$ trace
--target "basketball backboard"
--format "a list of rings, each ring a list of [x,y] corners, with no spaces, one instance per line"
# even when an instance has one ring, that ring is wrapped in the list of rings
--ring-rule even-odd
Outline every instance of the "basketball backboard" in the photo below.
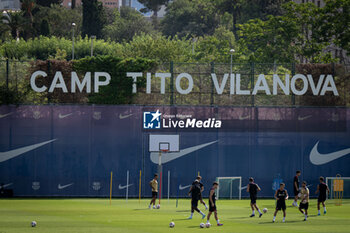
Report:
[[[174,135],[156,134],[150,134],[149,137],[149,152],[157,152],[165,150],[169,152],[174,152],[179,151],[179,135]]]

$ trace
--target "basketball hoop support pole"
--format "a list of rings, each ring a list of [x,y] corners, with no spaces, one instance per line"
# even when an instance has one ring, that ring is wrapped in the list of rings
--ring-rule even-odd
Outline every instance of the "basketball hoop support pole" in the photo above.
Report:
[[[159,180],[159,206],[161,202],[162,188],[162,162],[161,160],[162,152],[163,151],[159,150],[159,156],[158,165],[159,165],[158,167],[160,179]]]

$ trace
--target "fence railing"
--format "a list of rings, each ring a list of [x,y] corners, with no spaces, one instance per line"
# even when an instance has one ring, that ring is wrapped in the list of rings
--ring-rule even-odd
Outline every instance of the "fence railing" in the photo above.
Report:
[[[304,64],[238,63],[180,63],[171,62],[159,64],[151,72],[151,93],[147,93],[146,87],[138,87],[137,92],[128,103],[140,105],[194,105],[223,106],[350,106],[350,64]],[[66,93],[53,100],[48,93],[35,93],[30,86],[30,79],[35,61],[0,60],[0,100],[0,104],[48,104],[52,103],[75,104],[94,104],[89,99],[89,94],[85,93],[77,99],[77,93]],[[307,91],[302,95],[295,95],[292,91],[287,95],[279,87],[276,94],[267,95],[264,91],[259,91],[255,94],[237,95],[237,78],[232,86],[230,75],[224,84],[225,74],[231,73],[240,75],[240,89],[252,93],[257,83],[259,75],[263,74],[272,94],[273,91],[274,79],[273,75],[278,75],[282,83],[286,83],[286,73],[291,78],[296,74],[311,75],[316,89],[322,74],[326,75],[332,75],[339,95],[337,96],[330,92],[314,95],[310,83],[308,83]],[[191,75],[193,82],[193,88],[189,94],[180,94],[177,90],[176,77],[182,73],[187,73]],[[161,92],[162,82],[160,78],[155,77],[156,72],[172,74],[170,78],[165,79],[165,93]],[[179,86],[185,89],[189,85],[188,80],[182,79]],[[305,84],[299,79],[295,84],[296,88],[302,89]],[[216,75],[217,83],[214,83],[212,74]],[[218,89],[222,88],[222,93],[218,93]],[[320,90],[324,84],[321,83]],[[48,70],[48,74],[53,73]]]

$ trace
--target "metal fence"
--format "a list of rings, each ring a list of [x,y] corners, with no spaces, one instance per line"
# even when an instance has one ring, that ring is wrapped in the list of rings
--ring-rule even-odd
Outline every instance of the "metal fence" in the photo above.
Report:
[[[130,103],[140,105],[180,105],[203,106],[350,106],[350,64],[301,64],[241,63],[177,63],[171,62],[157,65],[152,71],[151,94],[146,93],[146,87],[138,88],[138,92],[133,98]],[[289,74],[291,77],[296,74],[311,74],[316,84],[319,79],[320,74],[331,74],[334,78],[339,94],[339,96],[335,96],[329,93],[323,96],[313,96],[310,87],[305,95],[295,96],[294,94],[286,95],[279,90],[277,95],[267,95],[259,91],[256,95],[240,95],[230,94],[229,79],[222,94],[218,94],[211,77],[211,73],[216,73],[219,84],[221,84],[224,74],[230,73],[241,74],[241,89],[252,91],[260,74],[264,74],[268,83],[272,83],[273,74],[277,74],[284,83],[285,75]],[[7,98],[15,98],[12,102],[16,104],[22,104],[73,103],[86,104],[90,103],[87,98],[83,101],[72,98],[67,98],[54,102],[47,98],[38,98],[38,94],[33,91],[30,87],[29,77],[33,71],[33,61],[0,60],[0,79],[1,93],[10,90],[10,94],[7,94]],[[177,92],[175,86],[175,79],[179,73],[189,73],[193,79],[193,90],[188,94],[184,95]],[[171,77],[167,79],[165,85],[165,93],[161,93],[161,79],[153,77],[156,72],[164,72],[171,73]],[[186,81],[182,81],[181,86],[187,86]]]

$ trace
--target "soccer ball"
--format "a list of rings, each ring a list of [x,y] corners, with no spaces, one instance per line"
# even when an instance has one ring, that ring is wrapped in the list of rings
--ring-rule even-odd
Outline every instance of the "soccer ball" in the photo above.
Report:
[[[200,228],[204,228],[205,226],[205,224],[204,223],[200,223]]]
[[[160,205],[159,204],[155,207],[158,209],[160,209]]]
[[[175,224],[174,222],[170,222],[169,225],[170,228],[172,228],[176,225]]]
[[[37,223],[36,221],[32,221],[31,224],[32,227],[34,227],[38,224]]]
[[[206,228],[210,228],[211,226],[211,224],[209,223],[207,223],[205,224]]]
[[[298,195],[299,199],[300,198],[302,194],[300,192]]]
[[[266,208],[264,208],[263,211],[265,213],[267,213],[268,209]]]

